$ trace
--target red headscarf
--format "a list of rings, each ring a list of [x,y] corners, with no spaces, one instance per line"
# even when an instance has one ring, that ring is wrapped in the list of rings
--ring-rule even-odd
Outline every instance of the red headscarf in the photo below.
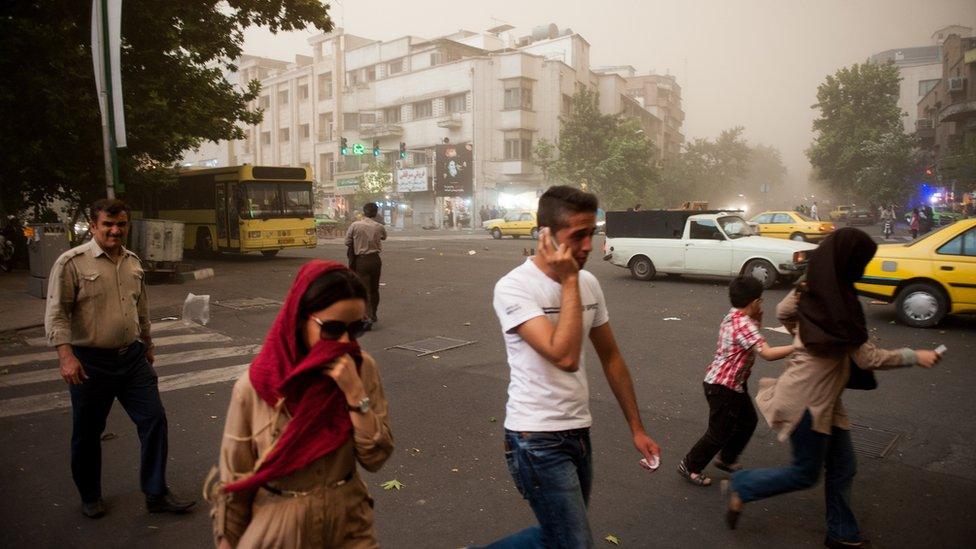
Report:
[[[249,368],[250,381],[257,394],[269,405],[274,407],[283,399],[292,417],[281,436],[259,465],[254,474],[223,487],[229,492],[252,488],[289,474],[328,454],[341,446],[351,437],[352,427],[345,396],[332,379],[323,373],[323,366],[347,353],[353,356],[358,366],[361,362],[360,348],[356,342],[344,343],[328,340],[318,340],[306,355],[300,355],[298,341],[299,308],[301,299],[312,282],[328,272],[348,268],[341,264],[329,261],[313,260],[300,269],[281,310],[266,339],[262,349]]]

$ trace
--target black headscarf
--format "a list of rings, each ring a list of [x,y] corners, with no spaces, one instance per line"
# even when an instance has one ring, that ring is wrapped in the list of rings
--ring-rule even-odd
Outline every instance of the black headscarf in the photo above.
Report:
[[[805,288],[801,291],[798,308],[800,337],[805,347],[813,354],[830,356],[848,351],[859,346],[869,340],[864,314],[853,285],[862,277],[865,268],[877,250],[877,244],[865,233],[859,229],[844,227],[830,234],[811,254],[807,270]]]

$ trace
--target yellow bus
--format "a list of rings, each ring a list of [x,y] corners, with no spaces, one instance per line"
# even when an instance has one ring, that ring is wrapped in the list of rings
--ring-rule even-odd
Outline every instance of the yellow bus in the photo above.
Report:
[[[200,169],[186,169],[179,171],[177,188],[159,194],[157,200],[158,218],[185,222],[184,249],[199,254],[225,252],[244,253],[258,251],[267,256],[275,256],[281,249],[302,247],[313,248],[317,245],[312,193],[312,168],[257,166],[245,164],[241,166]]]

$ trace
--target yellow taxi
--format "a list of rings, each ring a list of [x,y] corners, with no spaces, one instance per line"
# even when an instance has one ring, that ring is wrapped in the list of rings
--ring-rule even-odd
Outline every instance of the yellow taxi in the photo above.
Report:
[[[880,245],[874,257],[866,268],[864,276],[855,286],[859,294],[894,303],[898,319],[911,327],[931,327],[937,325],[947,313],[976,313],[976,219],[966,219],[930,233],[909,243]]]
[[[499,239],[503,236],[511,236],[516,239],[522,236],[529,236],[535,240],[538,236],[538,229],[535,212],[524,210],[509,212],[502,218],[488,220],[483,223],[483,228],[489,232],[493,238]]]
[[[758,232],[761,236],[813,242],[819,241],[835,230],[835,225],[830,222],[817,221],[803,214],[793,211],[766,211],[754,217],[749,223],[758,228]]]

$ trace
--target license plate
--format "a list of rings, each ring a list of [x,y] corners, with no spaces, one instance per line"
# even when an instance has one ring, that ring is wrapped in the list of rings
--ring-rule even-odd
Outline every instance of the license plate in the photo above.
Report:
[[[278,240],[279,244],[291,244],[295,242],[295,238],[281,238]]]

